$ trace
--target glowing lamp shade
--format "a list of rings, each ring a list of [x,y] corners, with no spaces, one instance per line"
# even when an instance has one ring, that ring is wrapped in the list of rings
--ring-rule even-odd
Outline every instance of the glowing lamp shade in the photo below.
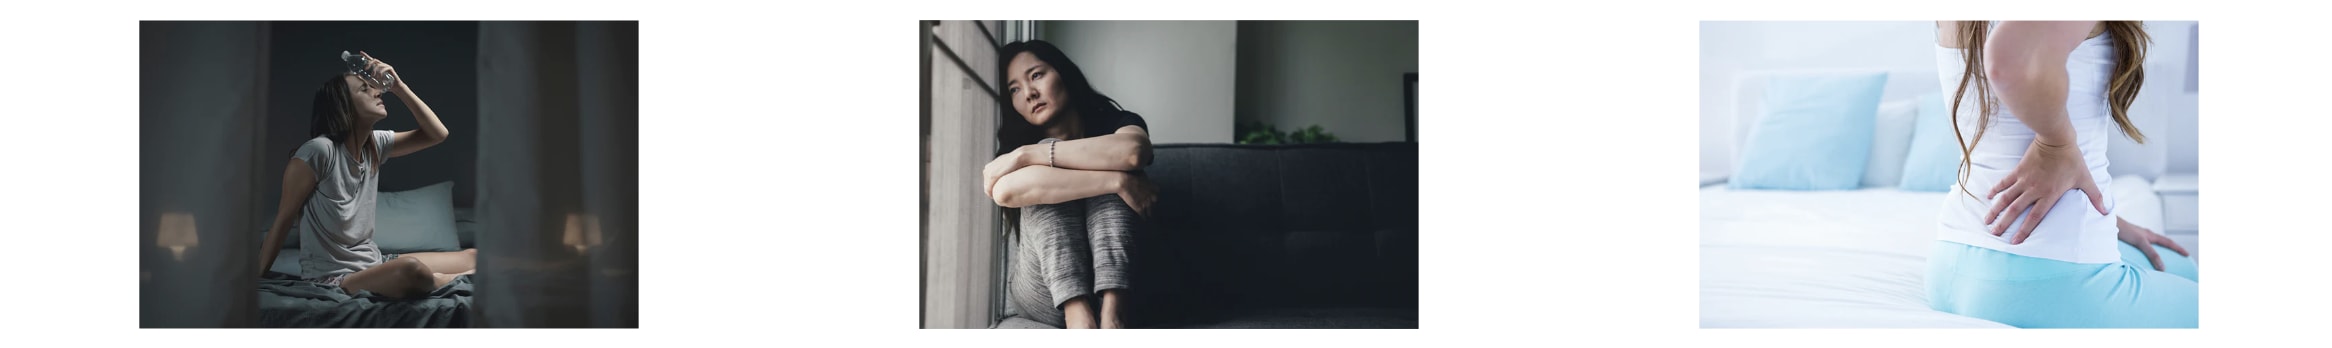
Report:
[[[190,213],[164,213],[160,218],[156,240],[157,246],[170,249],[175,260],[183,261],[185,250],[199,246],[199,240],[196,228],[196,221]]]
[[[567,214],[563,242],[567,245],[576,249],[578,253],[587,253],[589,248],[601,244],[601,231],[599,221],[594,215],[586,214]]]

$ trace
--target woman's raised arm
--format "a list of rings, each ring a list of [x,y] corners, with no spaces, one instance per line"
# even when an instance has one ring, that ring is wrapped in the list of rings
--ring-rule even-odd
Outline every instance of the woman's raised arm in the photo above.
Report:
[[[404,78],[396,72],[394,67],[376,59],[372,59],[373,64],[372,69],[376,70],[376,76],[399,76],[388,89],[399,98],[400,102],[409,108],[420,129],[394,132],[388,157],[401,157],[431,147],[444,141],[451,134],[431,108],[416,95],[412,91]],[[365,53],[366,58],[370,59],[369,53]]]

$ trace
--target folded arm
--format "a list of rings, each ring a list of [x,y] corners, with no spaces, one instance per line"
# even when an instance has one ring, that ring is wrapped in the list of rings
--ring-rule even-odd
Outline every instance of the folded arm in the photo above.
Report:
[[[1029,165],[1048,165],[1059,168],[1085,170],[1130,171],[1148,165],[1151,155],[1150,143],[1145,130],[1137,126],[1123,126],[1111,134],[1046,144],[1042,143],[1023,146],[1019,151],[1028,155]]]
[[[1118,193],[1130,178],[1130,174],[1120,171],[1067,169],[1038,165],[1025,167],[1005,175],[997,182],[991,192],[992,199],[1000,206],[1015,208],[1044,204],[1052,204],[1101,195]]]

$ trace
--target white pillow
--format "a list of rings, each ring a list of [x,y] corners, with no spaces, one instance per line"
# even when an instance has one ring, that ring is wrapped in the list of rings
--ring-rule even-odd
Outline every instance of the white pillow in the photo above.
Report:
[[[1917,98],[1888,101],[1883,101],[1878,108],[1873,136],[1872,146],[1861,183],[1862,187],[1888,187],[1899,186],[1918,113]]]

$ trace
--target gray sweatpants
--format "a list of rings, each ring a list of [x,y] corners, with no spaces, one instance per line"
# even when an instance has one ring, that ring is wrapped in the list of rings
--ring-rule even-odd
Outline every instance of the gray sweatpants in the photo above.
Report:
[[[1009,295],[1012,303],[1021,315],[1031,320],[1057,327],[1066,326],[1061,306],[1068,300],[1082,296],[1095,295],[1086,299],[1096,314],[1100,307],[1099,291],[1130,288],[1130,259],[1128,254],[1137,215],[1118,195],[1109,194],[1056,204],[1022,207],[1017,251],[1013,254]]]

